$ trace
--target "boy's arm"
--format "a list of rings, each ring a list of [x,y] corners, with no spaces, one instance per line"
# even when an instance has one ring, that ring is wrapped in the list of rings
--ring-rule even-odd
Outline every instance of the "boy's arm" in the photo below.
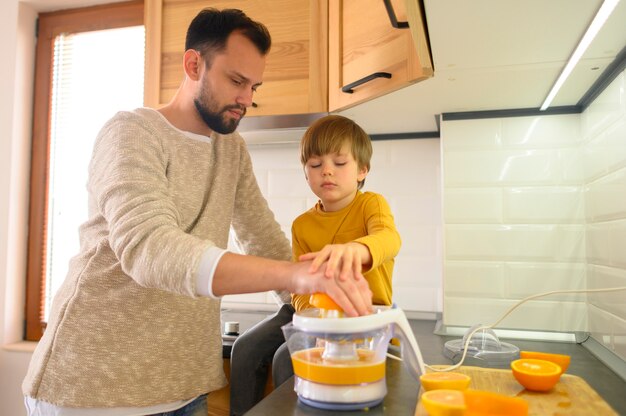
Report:
[[[362,212],[367,231],[367,235],[356,239],[351,242],[343,244],[327,245],[322,251],[306,254],[298,258],[302,261],[313,260],[310,271],[315,272],[323,262],[328,261],[325,272],[326,277],[337,277],[345,279],[352,275],[358,278],[362,276],[362,270],[369,270],[377,267],[386,261],[393,258],[398,254],[401,243],[400,237],[394,223],[390,208],[386,201],[381,195],[373,194],[363,206]]]

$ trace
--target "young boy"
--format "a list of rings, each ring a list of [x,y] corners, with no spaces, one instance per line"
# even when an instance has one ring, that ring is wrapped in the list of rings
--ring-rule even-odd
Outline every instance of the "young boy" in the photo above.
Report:
[[[312,191],[319,199],[317,204],[294,221],[292,228],[292,248],[294,260],[313,260],[310,270],[316,270],[326,261],[325,274],[328,278],[337,276],[344,279],[352,275],[365,277],[373,294],[373,304],[390,305],[392,301],[392,276],[394,259],[400,248],[400,237],[395,227],[392,214],[386,200],[379,194],[361,191],[370,168],[372,148],[368,135],[352,120],[338,115],[330,115],[317,120],[305,133],[301,143],[301,157],[306,179]],[[307,295],[293,295],[292,303],[297,311],[310,307]]]
[[[317,120],[306,130],[301,143],[301,159],[308,184],[319,200],[317,204],[294,221],[292,228],[292,249],[294,261],[313,260],[309,271],[325,267],[325,277],[366,279],[372,292],[373,304],[388,305],[392,303],[392,275],[394,259],[400,248],[400,237],[395,227],[392,214],[386,201],[380,194],[360,191],[370,168],[372,149],[369,137],[353,120],[337,115],[330,115]],[[231,415],[243,414],[262,398],[269,362],[273,356],[272,369],[273,384],[277,387],[293,375],[290,357],[280,327],[290,322],[293,312],[309,308],[309,295],[292,295],[292,305],[286,304],[274,315],[261,322],[240,336],[233,346],[231,358]]]

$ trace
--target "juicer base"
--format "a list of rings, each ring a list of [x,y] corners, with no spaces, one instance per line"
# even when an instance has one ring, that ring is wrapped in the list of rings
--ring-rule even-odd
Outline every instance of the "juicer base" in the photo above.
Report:
[[[336,409],[343,408],[347,410],[358,409],[375,406],[381,402],[385,396],[387,392],[385,377],[375,382],[352,385],[335,385],[323,384],[309,381],[296,376],[294,382],[294,389],[300,400],[309,405],[314,407],[330,409]],[[351,406],[350,409],[346,406]]]
[[[299,401],[309,406],[325,410],[337,410],[344,411],[359,410],[368,409],[376,406],[380,404],[383,400],[382,398],[374,401],[363,403],[338,403],[322,402],[306,399],[302,397],[298,397]]]

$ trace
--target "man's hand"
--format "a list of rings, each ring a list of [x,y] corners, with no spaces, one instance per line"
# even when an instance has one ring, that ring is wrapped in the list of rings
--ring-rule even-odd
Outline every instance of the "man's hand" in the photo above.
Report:
[[[307,261],[304,262],[292,263],[294,269],[292,275],[293,277],[290,291],[297,294],[307,294],[319,292],[328,294],[343,310],[349,316],[354,316],[365,315],[371,313],[372,303],[372,293],[365,278],[347,278],[343,279],[333,276],[331,278],[325,277],[323,271],[327,269],[327,265],[323,263],[316,271],[311,272],[311,264]]]

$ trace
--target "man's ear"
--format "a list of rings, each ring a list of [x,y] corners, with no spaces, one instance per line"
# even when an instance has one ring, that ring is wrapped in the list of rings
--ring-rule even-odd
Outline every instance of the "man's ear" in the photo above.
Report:
[[[184,71],[187,77],[194,81],[198,81],[200,78],[201,70],[202,62],[203,64],[202,58],[198,52],[192,49],[190,49],[184,52],[183,59],[183,65]]]

